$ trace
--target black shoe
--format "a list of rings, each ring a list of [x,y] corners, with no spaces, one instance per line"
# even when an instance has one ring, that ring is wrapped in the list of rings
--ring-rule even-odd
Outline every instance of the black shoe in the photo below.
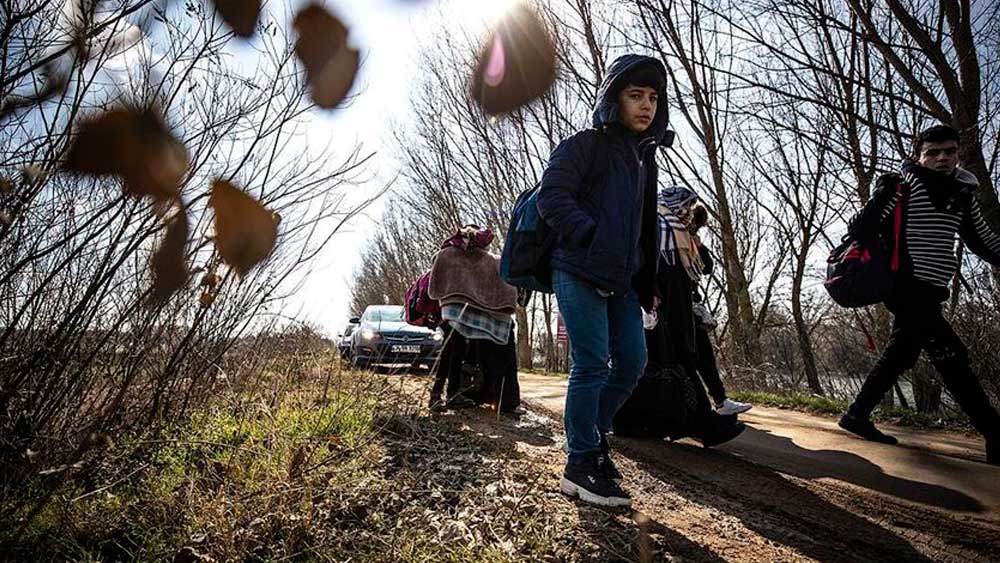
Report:
[[[736,438],[745,431],[746,427],[744,423],[740,422],[720,421],[711,425],[709,428],[699,439],[702,443],[703,447],[708,448],[717,446]]]
[[[1000,466],[1000,440],[987,440],[986,445],[986,460],[988,464]]]
[[[606,436],[602,436],[600,444],[600,453],[598,459],[598,465],[607,477],[619,485],[623,480],[623,476],[612,461],[610,454],[611,448]]]
[[[463,395],[460,394],[453,397],[449,398],[446,404],[447,408],[455,410],[460,409],[468,408],[476,406],[476,403]]]
[[[599,466],[598,460],[600,456],[600,452],[595,452],[588,455],[578,463],[568,462],[560,483],[560,491],[571,497],[579,497],[581,501],[596,505],[610,507],[627,507],[631,505],[631,500],[628,494],[616,483],[607,477],[605,469]]]
[[[866,418],[857,417],[849,413],[847,413],[840,418],[838,425],[842,428],[863,438],[870,441],[891,445],[895,445],[899,442],[895,437],[887,435],[878,430],[871,421]]]

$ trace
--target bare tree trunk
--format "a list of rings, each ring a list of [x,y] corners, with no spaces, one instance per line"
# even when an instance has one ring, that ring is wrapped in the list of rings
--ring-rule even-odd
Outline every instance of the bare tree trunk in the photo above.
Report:
[[[517,334],[517,346],[518,364],[519,368],[530,369],[533,367],[532,350],[532,344],[527,312],[525,307],[518,306],[516,310]]]
[[[825,394],[820,382],[815,355],[809,331],[809,327],[805,319],[801,302],[802,284],[807,263],[807,256],[803,253],[798,256],[796,267],[793,277],[792,292],[792,313],[804,369],[810,391],[819,395]]]

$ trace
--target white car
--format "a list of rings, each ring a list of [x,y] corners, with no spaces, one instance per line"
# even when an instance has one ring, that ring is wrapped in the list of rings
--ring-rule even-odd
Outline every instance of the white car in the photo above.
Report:
[[[443,344],[443,331],[406,324],[403,307],[396,305],[369,305],[361,317],[352,320],[357,321],[358,326],[351,336],[350,359],[353,365],[362,368],[379,364],[409,364],[414,367],[422,365],[430,368],[438,358]]]

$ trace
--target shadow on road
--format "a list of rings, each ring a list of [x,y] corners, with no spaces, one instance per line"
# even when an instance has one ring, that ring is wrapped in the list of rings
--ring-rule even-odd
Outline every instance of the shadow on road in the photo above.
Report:
[[[774,470],[719,451],[707,450],[690,444],[618,439],[615,443],[626,456],[632,458],[650,475],[677,490],[678,494],[698,504],[709,506],[741,521],[743,525],[771,541],[788,546],[811,558],[821,561],[905,561],[928,562],[932,561],[895,533],[826,500],[806,488],[791,481]]]
[[[601,549],[601,561],[674,561],[714,563],[724,563],[726,560],[706,546],[700,544],[640,513],[629,510],[607,509],[599,508],[577,502],[576,507],[581,527]],[[635,521],[636,526],[624,525],[620,517],[626,515]]]
[[[749,451],[753,462],[807,479],[832,478],[913,502],[953,511],[970,512],[983,512],[985,508],[982,503],[967,494],[943,486],[910,480],[887,474],[878,465],[854,453],[836,450],[810,450],[797,445],[790,438],[773,434],[765,430],[749,427],[733,446],[732,451],[741,455]],[[952,469],[947,461],[930,455],[921,457],[921,462],[930,471],[946,472]]]

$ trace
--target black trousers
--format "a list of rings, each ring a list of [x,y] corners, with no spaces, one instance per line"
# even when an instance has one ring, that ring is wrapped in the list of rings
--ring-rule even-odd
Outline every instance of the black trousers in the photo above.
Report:
[[[517,352],[513,329],[509,335],[508,344],[501,345],[485,340],[468,340],[450,326],[446,324],[443,326],[445,341],[435,372],[435,378],[432,390],[432,395],[439,395],[446,390],[446,395],[449,399],[467,391],[462,387],[465,383],[463,366],[467,364],[478,367],[485,378],[478,390],[467,397],[479,403],[495,403],[502,412],[511,412],[520,405],[520,391],[517,370]]]
[[[473,400],[480,404],[487,403],[495,405],[501,412],[513,412],[520,404],[520,391],[517,370],[517,358],[516,341],[512,327],[508,337],[508,344],[502,345],[486,340],[469,341],[466,359],[466,363],[478,366],[483,376],[483,383],[475,393],[466,394]]]
[[[1000,440],[1000,415],[991,405],[979,381],[971,368],[967,349],[943,315],[941,307],[942,290],[920,282],[910,282],[897,288],[894,297],[885,303],[894,316],[891,334],[881,356],[867,377],[858,396],[848,411],[853,415],[866,419],[904,372],[915,365],[922,350],[926,353],[940,375],[944,384],[958,404],[967,415],[975,428],[989,440]]]
[[[463,381],[462,365],[467,354],[468,342],[466,338],[456,331],[450,325],[446,324],[442,327],[444,332],[444,342],[440,357],[434,370],[435,379],[432,389],[432,395],[440,396],[447,382],[447,397],[452,398],[460,392]]]
[[[695,333],[696,365],[698,373],[708,389],[709,393],[716,405],[723,403],[727,397],[719,372],[714,351],[709,333],[706,329],[696,323]]]

